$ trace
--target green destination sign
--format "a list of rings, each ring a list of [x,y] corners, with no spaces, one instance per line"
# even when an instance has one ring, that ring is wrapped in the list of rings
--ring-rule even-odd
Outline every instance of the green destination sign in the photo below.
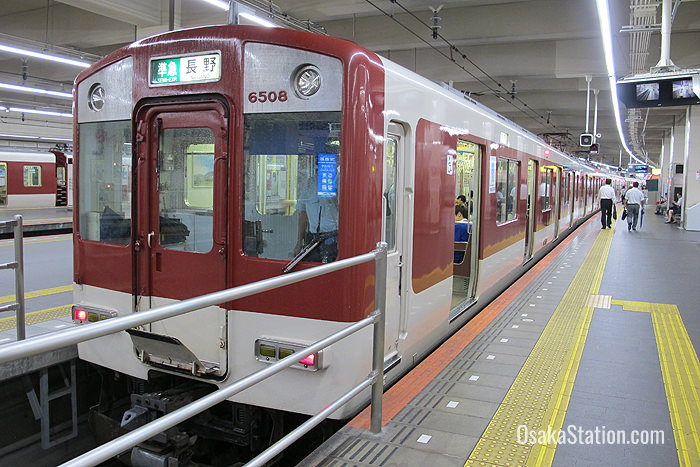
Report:
[[[151,59],[150,72],[150,85],[163,85],[186,84],[201,82],[219,81],[221,74],[221,67],[220,52],[208,54],[176,57],[161,59]]]

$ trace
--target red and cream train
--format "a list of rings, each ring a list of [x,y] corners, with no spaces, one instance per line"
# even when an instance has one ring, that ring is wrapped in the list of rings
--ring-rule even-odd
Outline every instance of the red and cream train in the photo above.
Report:
[[[6,148],[0,150],[0,207],[14,209],[41,207],[66,206],[72,201],[71,184],[71,164],[70,157],[58,150],[44,151]]]
[[[74,300],[84,322],[123,315],[280,275],[296,256],[304,255],[292,271],[369,252],[382,240],[389,244],[385,354],[388,385],[443,341],[597,208],[596,194],[604,175],[547,145],[532,134],[456,91],[440,86],[349,41],[289,30],[238,26],[215,26],[159,34],[118,50],[81,73],[75,81]],[[220,387],[263,368],[266,364],[367,316],[373,309],[375,265],[366,264],[259,295],[80,344],[79,357],[157,388],[163,373]],[[367,376],[371,365],[371,330],[367,329],[324,350],[313,364],[291,369],[233,398],[236,407],[246,407],[267,413],[314,414]],[[468,198],[471,237],[466,244],[454,244],[454,203],[460,193]],[[364,393],[333,415],[341,420],[357,413],[369,400]],[[467,250],[460,264],[453,264],[455,249]],[[319,240],[316,249],[303,248],[313,239]]]

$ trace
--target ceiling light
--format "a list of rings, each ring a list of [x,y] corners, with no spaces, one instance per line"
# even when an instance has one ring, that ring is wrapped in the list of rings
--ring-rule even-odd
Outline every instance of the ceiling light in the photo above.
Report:
[[[36,136],[21,135],[7,134],[0,134],[0,137],[15,138],[21,138],[34,139],[38,139],[38,137]]]
[[[71,118],[74,116],[70,113],[66,113],[54,111],[35,109],[26,108],[10,107],[8,111],[17,112],[28,113],[45,115],[61,117],[66,117]]]
[[[239,16],[257,24],[267,27],[277,27],[275,24],[269,21],[259,17],[253,14],[244,12],[239,12]]]
[[[0,44],[0,51],[17,54],[18,55],[29,56],[37,58],[66,64],[83,68],[90,66],[89,62],[71,59],[67,58],[34,51],[9,46]]]
[[[646,163],[634,155],[628,146],[624,136],[621,122],[620,113],[619,101],[617,93],[617,80],[615,75],[614,60],[612,46],[612,39],[610,25],[610,18],[607,0],[596,0],[601,33],[608,76],[615,119],[619,137],[622,144],[626,151],[632,158],[640,163]],[[649,165],[655,168],[654,164],[647,164]]]
[[[202,0],[206,3],[208,3],[214,6],[227,10],[229,9],[229,3],[228,1],[216,0]]]
[[[42,89],[25,86],[22,86],[5,83],[0,83],[0,88],[7,89],[19,92],[48,95],[56,97],[71,99],[73,98],[72,93],[61,92]]]

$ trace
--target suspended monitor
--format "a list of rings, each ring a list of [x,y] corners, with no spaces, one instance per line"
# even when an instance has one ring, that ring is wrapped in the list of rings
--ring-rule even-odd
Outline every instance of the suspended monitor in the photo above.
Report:
[[[695,70],[680,72],[662,73],[639,75],[620,80],[617,84],[619,99],[629,108],[661,107],[670,106],[680,106],[700,104],[700,72]]]

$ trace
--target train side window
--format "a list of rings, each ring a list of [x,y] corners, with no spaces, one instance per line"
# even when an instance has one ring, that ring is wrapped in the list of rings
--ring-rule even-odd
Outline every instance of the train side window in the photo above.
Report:
[[[42,185],[41,180],[41,166],[24,166],[23,171],[24,187],[39,187]]]
[[[496,195],[497,209],[497,214],[496,218],[497,224],[500,224],[511,221],[517,218],[518,191],[519,163],[520,162],[503,158],[499,158],[497,172],[497,191]]]
[[[540,196],[542,200],[542,211],[545,211],[551,209],[551,202],[553,175],[553,168],[543,167],[542,170],[543,174],[542,179],[540,186]]]
[[[80,186],[78,222],[81,239],[120,244],[129,244],[131,237],[131,209],[132,195],[131,182],[132,167],[131,122],[127,120],[105,122],[81,123],[79,129],[79,152],[78,177]]]
[[[245,255],[263,258],[289,260],[309,246],[310,250],[301,261],[330,262],[337,257],[338,207],[338,193],[340,170],[340,139],[341,133],[340,112],[289,112],[291,113],[246,114],[244,122],[244,176],[243,251]]]

